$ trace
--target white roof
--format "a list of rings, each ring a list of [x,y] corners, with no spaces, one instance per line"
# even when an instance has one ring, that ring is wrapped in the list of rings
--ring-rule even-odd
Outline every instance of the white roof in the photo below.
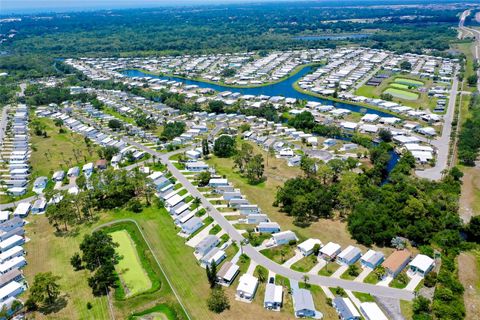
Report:
[[[2,262],[5,260],[6,260],[12,256],[20,252],[23,252],[23,248],[20,246],[15,246],[0,254],[0,262]]]
[[[361,303],[360,307],[365,315],[367,319],[372,320],[388,320],[388,319],[383,312],[378,306],[375,302],[363,302],[365,303]]]
[[[223,178],[213,178],[209,180],[209,184],[227,184],[228,182],[228,180]]]
[[[431,258],[427,256],[422,254],[418,254],[410,263],[409,265],[421,270],[424,271],[428,270],[434,263],[434,260]]]
[[[22,286],[21,284],[15,281],[12,281],[0,289],[0,300],[3,301],[3,300],[14,292],[21,288]]]
[[[0,211],[0,221],[8,220],[10,213],[9,211]]]
[[[23,262],[25,262],[25,258],[22,256],[18,256],[4,262],[5,263],[0,264],[0,273],[4,274],[6,272],[13,267]]]
[[[321,248],[320,252],[329,256],[333,255],[341,249],[341,246],[338,244],[331,242],[330,242]]]
[[[303,251],[307,252],[313,250],[313,248],[315,245],[316,244],[320,244],[318,245],[322,246],[322,242],[318,239],[316,239],[310,238],[299,244],[298,247]]]
[[[237,291],[241,291],[253,296],[255,292],[258,283],[258,279],[255,277],[247,273],[245,273],[240,277],[239,282],[237,289]]]
[[[183,197],[177,194],[175,194],[170,198],[166,200],[168,206],[169,205],[171,207],[175,206],[183,200]]]
[[[153,180],[153,181],[163,176],[163,172],[156,171],[154,172],[148,176],[146,177],[149,179]]]
[[[26,202],[21,202],[23,203],[19,203],[14,212],[14,215],[24,215],[28,214],[29,211],[31,207],[30,203]]]

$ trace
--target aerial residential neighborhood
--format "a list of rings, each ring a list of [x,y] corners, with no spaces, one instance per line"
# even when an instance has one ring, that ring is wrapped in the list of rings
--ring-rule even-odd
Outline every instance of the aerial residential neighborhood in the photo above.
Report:
[[[0,19],[0,319],[223,319],[289,319],[396,320],[477,319],[480,306],[480,196],[478,157],[480,150],[480,4],[457,1],[363,1],[272,1],[211,3],[199,0],[179,5],[160,1],[108,3],[102,0],[95,4],[54,0],[35,3],[28,7],[6,0]]]

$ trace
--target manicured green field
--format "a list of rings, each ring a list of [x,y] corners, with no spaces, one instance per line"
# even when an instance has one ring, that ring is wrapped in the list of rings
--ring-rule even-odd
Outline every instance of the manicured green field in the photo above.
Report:
[[[394,82],[407,85],[408,86],[414,86],[416,87],[424,85],[424,84],[422,81],[405,78],[396,78],[394,81]]]
[[[415,93],[402,90],[393,88],[389,88],[385,90],[384,93],[390,94],[394,97],[407,100],[417,100],[419,96],[419,95]]]
[[[407,90],[409,87],[409,86],[404,84],[398,83],[392,83],[391,82],[390,87],[401,89],[403,89]]]
[[[128,297],[145,291],[151,288],[151,283],[149,278],[142,266],[134,243],[126,230],[114,231],[110,234],[115,242],[119,244],[117,251],[123,258],[116,267],[126,291],[126,297]]]

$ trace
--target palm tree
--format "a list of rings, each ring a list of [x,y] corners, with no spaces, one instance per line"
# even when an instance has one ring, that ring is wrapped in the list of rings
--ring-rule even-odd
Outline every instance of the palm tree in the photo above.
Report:
[[[310,279],[308,275],[306,274],[305,273],[302,277],[302,278],[304,282],[305,288],[308,288],[308,283]]]

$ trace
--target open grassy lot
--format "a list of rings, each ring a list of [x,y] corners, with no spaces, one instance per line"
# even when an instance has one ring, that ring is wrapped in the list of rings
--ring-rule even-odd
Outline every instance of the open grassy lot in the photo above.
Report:
[[[291,269],[304,273],[305,273],[311,270],[318,262],[317,257],[313,255],[308,256],[304,257],[303,258],[295,263],[291,266]]]
[[[331,276],[340,266],[338,263],[334,262],[330,262],[326,265],[320,270],[318,274],[322,276]]]
[[[466,58],[464,81],[465,85],[464,90],[472,92],[476,90],[476,86],[468,86],[466,79],[470,76],[474,74],[473,63],[474,59],[473,52],[475,46],[474,46],[473,42],[468,42],[466,43],[457,43],[452,45],[452,48],[460,51],[465,54]]]
[[[81,165],[99,158],[96,152],[96,146],[92,143],[89,148],[85,142],[84,137],[74,133],[65,128],[66,133],[59,133],[59,128],[55,126],[52,120],[45,118],[36,119],[44,126],[48,137],[46,138],[32,134],[31,138],[32,146],[31,164],[33,168],[32,175],[32,181],[35,177],[42,176],[51,177],[54,171],[62,169],[66,170],[72,166]]]
[[[237,173],[232,169],[234,165],[232,158],[220,158],[213,156],[207,161],[210,166],[215,168],[220,175],[225,175],[246,197],[251,203],[256,204],[262,209],[263,213],[267,214],[271,220],[279,223],[283,230],[291,230],[295,232],[301,241],[308,238],[318,238],[324,243],[334,240],[337,243],[343,246],[354,244],[366,251],[365,247],[356,243],[351,237],[347,229],[345,222],[338,220],[322,219],[317,222],[312,223],[311,227],[303,228],[293,225],[293,218],[288,216],[272,205],[274,201],[277,188],[282,186],[287,179],[295,177],[302,174],[301,170],[297,167],[288,167],[286,160],[269,157],[267,166],[267,153],[256,145],[253,144],[255,153],[261,153],[265,159],[265,174],[268,180],[258,185],[251,185]],[[386,254],[392,253],[391,249],[380,249]]]
[[[125,291],[125,296],[128,297],[142,292],[148,290],[151,286],[151,282],[141,264],[135,245],[126,230],[121,230],[110,233],[114,242],[118,243],[119,247],[116,249],[118,254],[122,256],[122,258],[116,268]]]
[[[294,247],[287,245],[283,245],[271,248],[262,250],[260,252],[265,256],[279,264],[282,264],[291,258],[295,255],[294,248]]]
[[[412,92],[394,88],[388,88],[382,93],[390,94],[394,97],[399,98],[405,100],[417,100],[419,96],[417,93]]]
[[[480,250],[477,249],[472,251],[459,253],[458,259],[458,270],[459,279],[465,289],[464,296],[464,301],[466,309],[466,319],[480,319],[479,313],[480,307]]]

